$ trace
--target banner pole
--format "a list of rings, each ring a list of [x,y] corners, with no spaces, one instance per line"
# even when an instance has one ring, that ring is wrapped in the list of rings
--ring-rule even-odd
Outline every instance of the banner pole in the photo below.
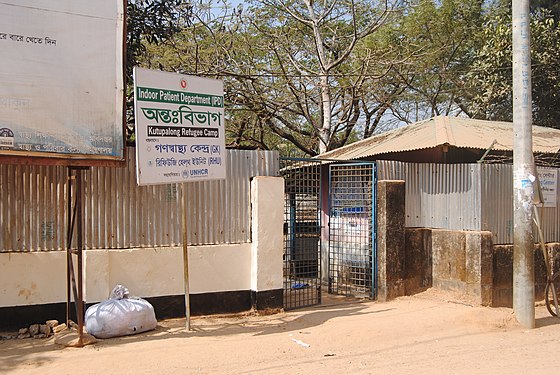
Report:
[[[183,234],[183,256],[184,278],[184,289],[185,303],[186,331],[190,331],[190,292],[188,263],[188,247],[187,224],[187,183],[182,183],[182,206]]]

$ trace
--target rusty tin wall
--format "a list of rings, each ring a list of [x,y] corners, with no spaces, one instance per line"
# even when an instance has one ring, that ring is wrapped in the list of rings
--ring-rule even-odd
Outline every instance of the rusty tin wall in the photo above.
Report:
[[[182,244],[182,225],[181,202],[185,186],[188,197],[188,243],[195,244],[243,243],[250,241],[250,179],[255,176],[277,176],[279,168],[278,153],[273,151],[227,150],[227,180],[153,186],[136,186],[134,149],[128,149],[128,164],[126,168],[92,168],[84,174],[84,215],[86,248],[94,249],[170,246]],[[0,251],[29,251],[60,250],[66,248],[66,210],[67,168],[60,167],[0,165]]]
[[[456,230],[482,230],[493,232],[495,244],[513,243],[513,205],[512,201],[513,187],[512,166],[500,164],[420,164],[391,161],[378,161],[378,180],[406,180],[406,227],[419,227],[440,228]],[[542,226],[546,242],[560,242],[560,211],[558,207],[558,196],[556,207],[546,207],[542,209]]]

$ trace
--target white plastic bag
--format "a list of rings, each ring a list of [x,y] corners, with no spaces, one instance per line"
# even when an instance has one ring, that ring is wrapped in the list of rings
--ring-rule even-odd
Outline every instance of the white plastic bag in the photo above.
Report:
[[[153,307],[150,303],[143,299],[135,297],[129,297],[129,293],[128,289],[121,285],[117,285],[112,291],[110,299],[94,305],[87,309],[85,315],[85,325],[87,332],[98,338],[107,338],[121,336],[130,335],[155,329],[157,324]]]

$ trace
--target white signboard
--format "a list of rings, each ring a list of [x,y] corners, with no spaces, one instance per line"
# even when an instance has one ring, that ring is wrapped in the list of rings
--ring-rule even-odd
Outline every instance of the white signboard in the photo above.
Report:
[[[59,0],[55,1],[14,0],[0,2],[0,155],[68,158],[101,159],[124,159],[123,108],[123,72],[124,8],[123,0]]]
[[[544,207],[557,207],[557,169],[539,168],[537,170],[543,196],[544,202]]]
[[[144,69],[135,67],[134,74],[137,171],[137,181],[139,185],[159,184],[216,179],[226,178],[225,161],[225,131],[223,97],[223,82],[219,80]]]

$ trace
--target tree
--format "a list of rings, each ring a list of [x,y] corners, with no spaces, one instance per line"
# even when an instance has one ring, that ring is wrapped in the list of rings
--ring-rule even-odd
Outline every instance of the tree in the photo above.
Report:
[[[275,132],[285,138],[305,128],[306,134],[314,140],[313,149],[298,146],[310,154],[321,153],[345,144],[352,135],[356,125],[364,113],[369,120],[377,113],[381,116],[388,106],[377,102],[372,106],[365,102],[365,89],[370,81],[367,76],[372,77],[371,54],[368,59],[355,59],[355,52],[365,39],[379,30],[401,3],[397,2],[353,1],[332,1],[314,2],[310,0],[297,1],[262,1],[263,6],[256,11],[259,22],[253,22],[254,28],[262,35],[272,53],[275,71],[282,86],[286,87],[267,110],[271,118],[269,124]]]
[[[146,43],[153,43],[157,44],[170,38],[175,34],[182,29],[183,24],[188,24],[192,16],[193,7],[188,2],[186,6],[182,0],[129,0],[127,4],[127,24],[126,47],[127,74],[130,78],[132,74],[132,68],[138,64],[140,56],[146,51]]]
[[[227,121],[226,140],[228,147],[239,148],[259,148],[264,149],[273,148],[283,142],[266,127],[266,118],[257,115],[253,105],[239,105],[239,92],[248,92],[245,88],[246,80],[238,77],[246,78],[264,69],[259,63],[257,54],[267,55],[253,48],[258,37],[246,31],[242,18],[242,6],[232,7],[226,2],[222,2],[218,10],[213,3],[206,3],[202,9],[197,8],[193,13],[193,21],[164,43],[147,45],[146,52],[143,57],[142,65],[150,68],[223,79],[225,87],[226,117]]]
[[[225,86],[228,145],[234,147],[282,148],[305,155],[314,155],[372,135],[374,131],[392,121],[401,124],[420,120],[436,115],[464,115],[477,118],[506,120],[511,118],[511,35],[508,18],[510,3],[506,0],[486,1],[434,0],[382,3],[365,0],[292,0],[288,1],[260,0],[233,7],[223,0],[219,12],[210,1],[191,9],[190,22],[183,22],[180,31],[174,30],[162,43],[156,44],[143,40],[142,64],[147,67],[224,79]],[[535,118],[543,125],[553,125],[558,118],[558,28],[556,18],[542,5],[551,1],[542,0],[533,9],[533,37]]]
[[[441,1],[423,1],[408,9],[397,23],[387,30],[385,38],[389,44],[386,48],[387,63],[390,68],[391,84],[401,88],[399,97],[391,102],[390,113],[400,122],[409,123],[438,115],[456,115],[466,112],[463,102],[464,88],[464,77],[472,63],[477,41],[472,37],[482,24],[484,9],[481,1],[443,0]]]
[[[462,115],[480,119],[512,121],[511,1],[499,0],[495,2],[444,0],[421,2],[407,11],[393,29],[392,44],[399,45],[399,54],[392,56],[394,75],[393,84],[405,87],[398,99],[392,102],[390,112],[399,121],[408,123],[437,115]],[[533,80],[533,116],[535,123],[545,126],[559,127],[560,107],[558,92],[558,69],[560,59],[557,16],[546,7],[558,11],[557,2],[543,0],[532,3],[531,12]]]
[[[387,20],[396,5],[381,1],[334,0],[317,2],[311,0],[287,1],[264,0],[251,2],[247,9],[231,8],[229,13],[210,19],[199,18],[171,42],[174,52],[166,53],[166,58],[151,54],[151,64],[156,63],[176,71],[196,69],[196,73],[223,77],[226,84],[226,98],[234,115],[230,118],[236,126],[234,131],[229,133],[237,144],[249,139],[260,146],[267,147],[270,142],[278,144],[280,139],[286,140],[308,155],[314,155],[342,145],[355,137],[354,129],[366,110],[366,118],[378,121],[387,105],[365,105],[366,91],[370,82],[366,77],[373,70],[371,60],[354,60],[354,52],[367,36],[376,32]],[[372,125],[365,133],[371,133]]]
[[[157,44],[169,39],[182,29],[182,24],[188,24],[192,16],[193,7],[189,4],[185,4],[180,0],[128,0],[127,5],[126,48],[126,56],[127,98],[126,102],[127,110],[127,128],[129,140],[134,139],[133,134],[133,125],[134,121],[133,110],[133,100],[132,75],[133,67],[138,65],[146,51],[146,44]]]
[[[501,16],[489,17],[481,34],[482,45],[476,52],[474,60],[468,75],[467,88],[470,94],[469,113],[474,117],[493,120],[512,121],[512,69],[511,16]],[[550,12],[541,9],[531,15],[531,30],[532,42],[531,46],[532,68],[533,122],[537,125],[560,128],[560,79],[559,75],[560,59],[560,27]]]

